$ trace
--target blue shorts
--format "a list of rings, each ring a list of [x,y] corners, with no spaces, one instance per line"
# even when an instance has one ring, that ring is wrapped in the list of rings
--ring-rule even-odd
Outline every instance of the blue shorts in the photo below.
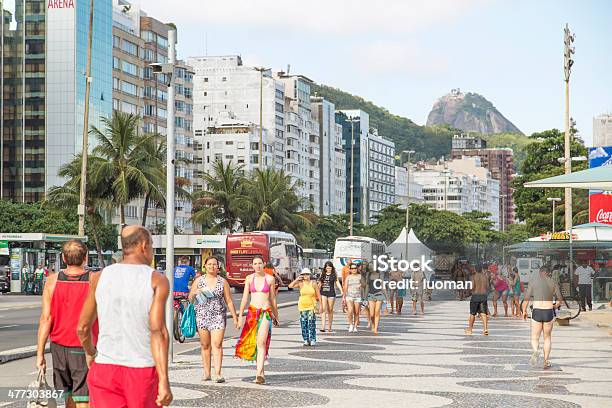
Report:
[[[509,293],[509,289],[504,289],[506,290],[496,290],[496,291],[498,295],[498,297],[503,297],[501,296],[505,295],[507,296]]]
[[[397,289],[397,295],[398,297],[402,297],[402,298],[406,296],[406,290],[405,288],[403,289]]]

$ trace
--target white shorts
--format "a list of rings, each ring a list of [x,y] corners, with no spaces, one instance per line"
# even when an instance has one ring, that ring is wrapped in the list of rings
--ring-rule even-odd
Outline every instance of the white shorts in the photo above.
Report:
[[[347,302],[350,301],[354,302],[355,303],[361,303],[362,301],[360,297],[354,297],[346,296],[346,298],[345,298]]]

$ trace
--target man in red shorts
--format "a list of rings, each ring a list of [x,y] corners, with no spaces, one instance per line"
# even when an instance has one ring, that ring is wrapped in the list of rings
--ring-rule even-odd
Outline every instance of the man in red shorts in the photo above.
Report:
[[[169,405],[172,400],[168,376],[168,353],[169,337],[165,325],[165,305],[169,292],[169,283],[166,277],[149,266],[153,259],[152,237],[146,228],[133,225],[124,227],[121,233],[123,260],[106,268],[92,280],[90,290],[78,324],[78,335],[89,359],[95,359],[91,366],[88,381],[91,404],[96,408],[150,408]],[[91,327],[97,315],[100,330],[97,348],[93,345]]]
[[[49,275],[43,290],[42,309],[38,332],[37,357],[36,367],[46,371],[46,363],[44,355],[45,344],[50,336],[51,342],[50,348],[52,356],[54,385],[57,390],[63,390],[66,397],[66,408],[74,407],[85,408],[89,406],[89,393],[87,383],[88,367],[85,354],[75,330],[84,303],[89,291],[89,282],[96,274],[85,271],[84,267],[87,263],[87,256],[88,250],[84,243],[78,240],[70,240],[64,244],[62,251],[62,258],[67,267],[64,271]],[[97,324],[93,323],[92,342],[96,343],[98,331]]]

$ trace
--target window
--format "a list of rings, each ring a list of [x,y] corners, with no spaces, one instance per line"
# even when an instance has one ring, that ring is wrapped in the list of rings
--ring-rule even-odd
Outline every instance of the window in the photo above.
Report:
[[[126,73],[134,76],[138,76],[138,69],[136,65],[128,62],[126,61],[121,61],[121,67],[122,71]]]
[[[228,160],[233,160],[234,156],[232,155],[225,155],[225,159]]]
[[[192,98],[192,91],[194,91],[190,88],[185,87],[184,90],[184,94],[185,98],[190,99]]]
[[[119,100],[115,99],[113,99],[113,108],[114,110],[118,110],[119,108]]]
[[[226,141],[225,140],[225,145],[233,145],[234,143],[234,141],[230,140]]]
[[[131,42],[124,39],[121,48],[123,51],[129,54],[136,56],[138,56],[138,46],[135,44]]]
[[[250,145],[250,149],[253,150],[259,150],[259,143],[257,142],[251,142]]]
[[[238,142],[237,144],[237,148],[240,149],[245,149],[245,143],[243,142]]]
[[[136,85],[126,81],[122,81],[121,84],[121,91],[128,94],[135,96],[138,96],[138,88]]]
[[[153,32],[149,31],[142,31],[141,36],[146,42],[150,42],[154,40],[155,36],[155,35]]]
[[[144,52],[144,60],[150,62],[155,61],[155,54],[153,50],[149,49],[145,49]]]
[[[245,157],[243,156],[238,156],[237,163],[240,164],[244,164],[245,162]]]
[[[113,69],[117,69],[117,70],[121,69],[121,64],[119,58],[115,57],[113,57]]]
[[[113,89],[118,90],[120,89],[120,82],[119,78],[113,78]]]
[[[206,77],[203,78],[204,82],[208,82],[208,78]]]
[[[155,112],[155,108],[154,105],[145,105],[144,108],[144,115],[147,116],[154,116]]]
[[[153,78],[153,75],[152,68],[147,66],[147,67],[144,68],[144,77],[145,79],[149,79]]]
[[[217,160],[221,161],[222,159],[222,157],[223,155],[219,153],[215,154],[215,158],[216,162]]]
[[[138,113],[138,108],[136,105],[129,103],[125,101],[122,101],[121,104],[121,111],[135,115],[139,114]]]
[[[257,164],[259,163],[259,159],[258,155],[254,154],[256,155],[251,155],[251,161],[250,159],[251,164]]]
[[[222,77],[222,81],[225,82],[227,81],[227,77]]]
[[[120,38],[117,36],[113,36],[113,47],[118,48],[120,48]]]

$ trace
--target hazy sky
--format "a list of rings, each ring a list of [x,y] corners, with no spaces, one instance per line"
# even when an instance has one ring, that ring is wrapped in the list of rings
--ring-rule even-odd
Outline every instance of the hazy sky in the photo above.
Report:
[[[176,0],[140,0],[141,7],[150,15],[166,22],[175,22],[178,28],[178,58],[190,56],[240,54],[247,65],[262,65],[276,69],[285,69],[290,63],[292,72],[306,75],[317,82],[337,87],[360,96],[423,125],[435,99],[455,88],[481,93],[526,134],[554,127],[563,128],[564,102],[563,59],[563,28],[566,22],[576,34],[576,52],[570,92],[571,115],[576,119],[583,138],[589,143],[592,139],[592,117],[612,110],[612,1],[458,0],[371,0]]]

